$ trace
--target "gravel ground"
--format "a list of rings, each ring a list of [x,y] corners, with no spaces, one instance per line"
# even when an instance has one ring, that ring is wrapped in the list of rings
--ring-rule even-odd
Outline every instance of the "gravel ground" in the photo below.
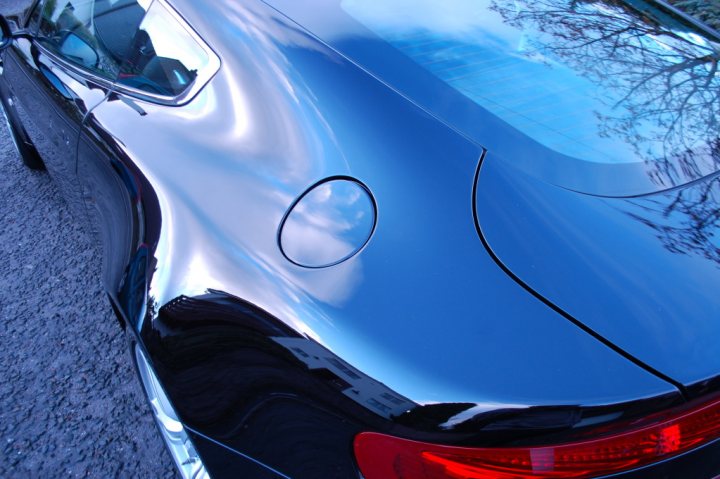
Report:
[[[114,478],[175,478],[176,473],[156,429],[131,363],[126,342],[100,286],[100,256],[76,224],[47,173],[31,172],[22,165],[4,123],[0,120],[0,279],[0,478]],[[6,14],[26,1],[0,0],[0,13]]]

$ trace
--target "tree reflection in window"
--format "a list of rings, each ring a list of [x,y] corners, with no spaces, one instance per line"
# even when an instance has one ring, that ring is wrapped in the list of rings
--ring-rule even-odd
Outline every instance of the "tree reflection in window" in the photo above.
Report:
[[[542,33],[531,41],[531,48],[525,53],[531,56],[533,50],[556,58],[598,86],[597,96],[607,107],[596,113],[599,131],[602,136],[621,138],[634,147],[636,154],[650,164],[652,178],[658,185],[670,187],[689,179],[694,179],[720,168],[720,161],[715,146],[720,138],[720,78],[718,71],[720,56],[720,41],[644,1],[596,0],[493,0],[491,9],[499,13],[505,22],[516,27]],[[677,0],[676,4],[688,13],[720,17],[720,3],[704,2],[701,13],[693,2]]]
[[[634,145],[638,155],[644,159],[655,183],[669,188],[691,179],[696,179],[720,168],[720,77],[718,73],[720,58],[720,39],[699,31],[643,1],[595,0],[493,0],[492,8],[508,23],[523,28],[532,28],[542,32],[542,43],[533,46],[551,54],[598,85],[600,97],[608,99],[608,113],[596,114],[601,134],[617,136]],[[689,187],[670,190],[665,193],[626,200],[623,210],[631,217],[652,229],[665,248],[675,253],[701,256],[720,265],[720,179],[714,178]],[[675,6],[713,27],[720,25],[720,3],[685,0],[674,0]]]
[[[652,229],[655,235],[667,250],[679,254],[699,256],[714,262],[720,269],[720,186],[720,178],[715,178],[701,181],[697,184],[658,195],[651,195],[626,200],[622,210],[627,215]],[[716,140],[713,147],[716,158],[720,159],[720,140]]]

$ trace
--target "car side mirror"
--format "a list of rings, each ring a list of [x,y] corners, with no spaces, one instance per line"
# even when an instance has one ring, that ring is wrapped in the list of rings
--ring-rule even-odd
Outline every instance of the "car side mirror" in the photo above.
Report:
[[[92,68],[96,68],[99,62],[99,56],[96,50],[84,39],[72,32],[66,32],[62,41],[59,47],[59,53],[65,57],[82,66]]]
[[[32,39],[33,35],[27,30],[22,29],[14,31],[7,19],[2,15],[0,13],[0,53],[10,46],[15,38],[23,38]]]

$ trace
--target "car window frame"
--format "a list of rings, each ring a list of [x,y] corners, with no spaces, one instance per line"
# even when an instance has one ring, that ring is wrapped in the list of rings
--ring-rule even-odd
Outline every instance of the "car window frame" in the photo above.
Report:
[[[152,93],[115,82],[114,92],[121,94],[126,94],[129,96],[154,103],[170,106],[181,106],[191,101],[210,81],[217,73],[220,70],[221,64],[220,58],[208,44],[180,14],[170,3],[165,0],[152,0],[147,11],[159,3],[165,10],[200,47],[206,54],[208,58],[208,63],[197,75],[191,84],[182,93],[172,96],[157,94]]]
[[[151,0],[148,10],[158,3],[162,5],[167,12],[200,47],[208,55],[208,64],[198,74],[192,83],[180,94],[173,96],[169,96],[151,93],[124,85],[118,82],[117,78],[111,80],[94,73],[64,58],[35,39],[33,43],[42,53],[46,55],[57,65],[116,93],[157,104],[168,106],[182,106],[189,102],[207,85],[220,69],[221,63],[219,56],[214,51],[191,26],[174,8],[167,0]],[[46,0],[38,0],[28,14],[25,23],[29,22],[35,8],[45,3]]]
[[[36,35],[39,28],[40,22],[38,21],[35,25],[31,25],[32,17],[34,12],[39,9],[41,10],[46,0],[35,0],[32,4],[30,8],[25,11],[25,16],[22,20],[22,24],[25,29],[33,35]]]

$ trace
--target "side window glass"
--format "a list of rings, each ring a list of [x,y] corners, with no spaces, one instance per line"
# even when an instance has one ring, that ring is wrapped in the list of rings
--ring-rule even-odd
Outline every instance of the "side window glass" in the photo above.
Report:
[[[118,80],[119,84],[148,93],[168,97],[176,97],[186,92],[202,73],[211,70],[211,55],[179,17],[161,2],[157,1],[152,4],[140,26],[126,60],[122,67]]]
[[[146,12],[146,5],[151,0],[46,0],[41,15],[38,39],[41,44],[68,61],[110,80],[116,79],[125,55]]]
[[[38,27],[41,16],[43,1],[39,0],[34,6],[32,12],[29,17],[25,26],[32,32],[36,32]]]

